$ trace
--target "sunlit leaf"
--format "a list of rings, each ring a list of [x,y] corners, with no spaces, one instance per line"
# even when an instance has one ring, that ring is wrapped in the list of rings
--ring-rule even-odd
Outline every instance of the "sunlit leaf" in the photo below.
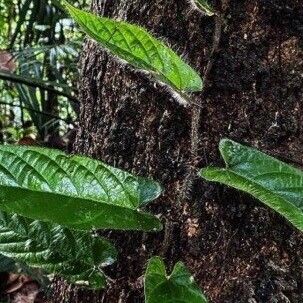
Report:
[[[207,303],[207,300],[195,282],[193,278],[183,263],[179,262],[175,265],[171,275],[167,275],[164,262],[160,257],[154,257],[149,261],[145,275],[145,303],[173,303]]]
[[[226,168],[206,168],[201,171],[201,176],[207,180],[219,182],[251,194],[258,199],[283,216],[299,229],[303,231],[303,172],[291,166],[261,152],[255,149],[247,147],[233,141],[225,139],[220,142],[220,151],[226,164]]]
[[[16,213],[33,219],[50,221],[77,229],[85,230],[95,228],[100,228],[134,230],[143,230],[148,231],[161,229],[161,224],[157,218],[141,211],[137,208],[160,196],[161,188],[155,181],[135,176],[123,171],[109,166],[99,161],[84,157],[67,155],[60,151],[34,147],[12,146],[5,145],[0,147],[0,209],[12,213]]]
[[[138,26],[123,21],[119,21],[95,15],[91,13],[80,10],[63,1],[63,3],[71,15],[86,33],[115,55],[136,67],[153,73],[157,79],[165,83],[177,91],[182,92],[188,92],[201,91],[203,86],[200,76],[173,51],[162,42],[158,40],[151,35],[144,29]]]
[[[4,212],[0,212],[0,253],[8,257],[27,264],[28,266],[41,268],[50,274],[58,274],[63,277],[69,282],[93,288],[105,287],[106,279],[100,267],[112,264],[116,257],[116,252],[113,246],[105,239],[98,237],[94,237],[87,232],[73,231],[54,224],[31,220],[17,215],[10,215]]]

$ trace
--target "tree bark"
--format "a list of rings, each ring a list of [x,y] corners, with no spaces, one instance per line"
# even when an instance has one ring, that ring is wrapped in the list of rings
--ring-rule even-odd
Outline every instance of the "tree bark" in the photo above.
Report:
[[[223,18],[205,16],[193,8],[189,1],[181,0],[110,0],[93,0],[92,9],[100,14],[129,21],[143,26],[168,43],[207,79],[204,92],[191,95],[195,104],[188,107],[181,106],[159,85],[147,76],[124,65],[88,39],[85,45],[81,62],[81,77],[79,83],[81,107],[78,136],[74,146],[74,152],[92,156],[113,165],[143,176],[153,177],[165,187],[164,195],[149,207],[151,212],[160,216],[165,226],[164,231],[156,234],[148,234],[137,232],[109,232],[108,237],[114,242],[120,253],[118,263],[106,271],[113,280],[105,291],[95,293],[66,288],[60,281],[55,294],[59,302],[87,302],[110,303],[123,302],[144,302],[142,277],[148,258],[156,254],[164,257],[169,268],[178,260],[185,262],[211,301],[216,303],[237,302],[303,302],[303,236],[282,218],[248,196],[228,188],[205,182],[196,176],[198,169],[211,164],[221,164],[217,146],[220,139],[226,137],[255,146],[281,159],[302,166],[303,68],[303,10],[301,1],[260,0],[210,1]]]

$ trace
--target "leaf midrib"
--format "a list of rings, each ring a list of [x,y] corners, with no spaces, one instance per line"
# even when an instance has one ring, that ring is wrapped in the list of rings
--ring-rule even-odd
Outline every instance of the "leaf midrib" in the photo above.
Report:
[[[132,210],[136,211],[139,209],[138,208],[122,206],[120,205],[109,203],[103,202],[105,201],[90,199],[91,198],[86,198],[74,196],[70,196],[68,195],[55,192],[43,191],[34,190],[26,188],[19,186],[12,186],[0,185],[0,189],[3,188],[7,188],[9,189],[14,188],[18,188],[28,192],[32,192],[41,194],[46,195],[50,195],[67,198],[68,199],[74,199],[92,202],[99,203],[100,205],[104,204],[119,208],[124,209]],[[1,200],[0,198],[0,202],[1,204]]]
[[[283,200],[287,206],[288,210],[290,208],[294,208],[298,213],[301,209],[294,204],[282,197],[278,194],[274,193],[258,183],[253,182],[251,183],[255,184],[255,188],[257,188],[264,193],[274,196],[274,198]],[[244,179],[244,181],[249,180],[250,182],[250,179],[246,178],[230,169],[223,168],[211,168],[212,171],[221,172],[225,172],[233,174],[242,179]],[[287,215],[283,214],[280,212],[278,212],[281,216],[285,217],[290,221],[296,223],[293,223],[297,228],[302,230],[303,226],[299,227],[300,224],[298,223]],[[253,196],[254,198],[259,199],[258,196],[253,193],[249,190],[247,190],[247,186],[245,191]],[[272,204],[268,202],[268,199],[264,200],[262,200],[264,204],[265,204],[271,208],[272,208],[272,205]],[[229,182],[233,184],[234,185],[228,184],[225,185],[232,186],[238,189],[237,182]],[[218,182],[222,182],[224,183],[219,177],[217,181]],[[213,178],[205,178],[210,180]],[[275,206],[273,209],[277,211]],[[232,178],[229,179],[232,181]],[[243,190],[242,188],[239,189]]]
[[[237,172],[237,171],[233,170],[235,169],[229,168],[228,167],[220,170],[225,170],[225,171],[234,173],[237,176],[249,181],[249,182],[263,188],[261,189],[272,195],[274,195],[280,198],[284,201],[293,206],[298,207],[295,203],[293,203],[289,200],[282,196],[278,193],[279,191],[274,190],[266,188],[265,186],[252,178]],[[292,174],[290,173],[289,173],[290,175]],[[301,187],[302,188],[303,190],[303,187]]]
[[[70,180],[74,187],[78,195],[70,195],[70,197],[74,197],[79,198],[79,194],[78,189],[73,183],[73,181],[70,177],[68,172],[61,167],[59,165],[56,160],[48,156],[36,149],[30,149],[30,151],[36,153],[40,157],[45,157],[48,161],[54,165]],[[122,181],[117,177],[115,173],[110,170],[106,165],[101,162],[97,164],[99,165],[112,177],[116,180],[117,184],[119,184],[128,197],[129,202],[130,202],[134,208],[141,203],[136,203],[139,204],[135,206],[132,200],[132,197],[128,190],[125,187]],[[12,153],[11,151],[4,149],[3,152],[8,154],[18,159],[26,165],[28,165],[34,172],[38,174],[41,178],[47,185],[51,192],[52,188],[43,174],[39,172],[36,168],[27,161],[21,157],[18,153]],[[95,173],[86,167],[81,163],[78,162],[75,156],[75,166],[81,167],[88,171],[95,179],[104,191],[108,198],[108,201],[111,201],[108,190],[95,174]],[[9,169],[0,162],[0,166],[12,177],[16,184],[20,184],[19,180],[9,171]],[[70,156],[63,154],[59,154],[55,156],[62,156],[72,161],[74,156]],[[102,201],[103,203],[111,205],[115,205],[115,204]],[[15,187],[26,189],[28,189],[24,187],[19,185]],[[85,198],[85,199],[95,201],[101,201],[99,200],[90,199]],[[28,150],[24,150],[25,152]]]
[[[172,83],[161,70],[155,70],[155,67],[150,63],[135,55],[131,52],[120,47],[118,47],[114,44],[110,42],[103,40],[102,39],[102,43],[104,43],[109,49],[111,48],[118,49],[118,50],[126,53],[127,55],[132,57],[146,67],[148,72],[152,71],[152,72],[166,80],[171,87],[176,90],[182,92],[186,91]],[[173,57],[177,60],[188,69],[193,69],[188,65],[183,63],[175,53],[170,51],[170,50],[164,43],[160,42],[158,42],[161,47],[168,49]],[[89,12],[85,12],[87,14],[94,17],[94,18],[103,19],[99,20],[102,24],[102,20],[106,22],[110,22],[112,20],[109,18],[96,16],[93,14]],[[100,37],[99,37],[93,32],[87,29],[83,29],[83,31],[87,33],[92,35],[97,41],[100,41]],[[128,28],[129,24],[126,23],[122,21],[116,21],[120,24]],[[181,78],[179,67],[178,69],[178,76],[180,80]],[[139,26],[131,25],[136,27],[136,29],[143,31],[142,30]],[[134,62],[133,63],[139,68],[141,67],[135,62]],[[70,6],[70,10],[78,10],[75,8],[71,8]],[[151,38],[153,37],[148,37],[150,42]],[[79,10],[82,14],[83,12],[84,11]],[[174,62],[175,67],[176,67],[176,63]],[[161,55],[160,58],[162,59]]]

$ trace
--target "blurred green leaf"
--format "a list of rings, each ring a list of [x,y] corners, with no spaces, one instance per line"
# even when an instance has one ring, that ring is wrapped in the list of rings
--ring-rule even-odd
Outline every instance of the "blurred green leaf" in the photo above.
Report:
[[[46,81],[41,80],[38,78],[27,77],[23,75],[19,75],[4,71],[0,71],[0,79],[27,85],[31,87],[38,87],[43,89],[46,90],[54,92],[57,94],[62,95],[72,100],[76,100],[75,99],[70,93],[70,88],[66,85],[54,82]],[[58,88],[62,89],[60,90],[56,89]]]

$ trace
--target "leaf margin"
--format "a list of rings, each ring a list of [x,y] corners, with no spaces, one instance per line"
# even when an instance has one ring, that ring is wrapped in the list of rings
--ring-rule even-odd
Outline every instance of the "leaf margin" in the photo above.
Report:
[[[158,80],[165,83],[177,94],[176,98],[181,99],[180,103],[184,102],[186,105],[188,101],[187,93],[203,91],[203,81],[199,74],[188,64],[178,55],[169,47],[163,42],[156,38],[141,26],[126,22],[105,17],[101,17],[97,15],[90,12],[81,10],[73,6],[66,0],[62,0],[62,6],[72,17],[75,21],[77,19],[76,17],[77,13],[84,13],[92,18],[96,18],[101,21],[104,20],[111,21],[126,27],[130,27],[133,29],[137,30],[146,37],[157,42],[157,46],[163,48],[169,56],[167,57],[175,57],[174,59],[179,61],[178,63],[182,68],[186,69],[187,77],[183,75],[182,80],[179,74],[180,81],[184,81],[184,79],[189,78],[185,81],[188,81],[188,86],[181,87],[181,82],[179,87],[177,87],[176,84],[171,82],[163,73],[158,70],[154,70],[149,66],[142,67],[138,66],[133,62],[128,64],[136,66],[138,69],[142,69],[155,75],[156,79],[159,78]],[[77,22],[85,33],[102,45],[103,42],[100,41],[98,36],[88,30],[84,24],[80,24],[78,19]],[[109,50],[116,55],[106,44],[102,46]],[[170,66],[175,68],[178,67],[175,62]],[[120,59],[125,60],[124,57]],[[141,58],[136,58],[139,60]]]
[[[228,145],[240,146],[246,149],[264,157],[264,159],[269,159],[274,162],[282,165],[294,171],[303,176],[303,172],[296,168],[254,148],[248,147],[229,139],[221,139],[219,146],[219,150],[226,166],[225,168],[213,167],[202,168],[198,174],[207,181],[217,182],[247,193],[260,201],[283,217],[295,227],[301,231],[303,231],[303,212],[301,211],[289,201],[278,195],[270,191],[270,190],[259,184],[254,184],[250,186],[245,186],[245,181],[253,183],[253,180],[244,177],[238,174],[229,168],[229,161],[227,149]],[[273,196],[274,202],[269,196]],[[232,179],[236,180],[234,183]]]
[[[122,174],[123,178],[131,178],[129,181],[134,192],[134,186],[132,182],[137,182],[135,195],[136,203],[131,207],[125,207],[102,201],[101,202],[95,198],[78,196],[64,193],[60,196],[71,200],[73,199],[75,204],[78,203],[79,210],[85,211],[85,206],[81,201],[87,202],[87,205],[91,205],[91,209],[100,207],[102,202],[105,209],[115,209],[113,213],[117,216],[122,215],[125,211],[130,217],[133,213],[133,219],[127,216],[127,220],[133,220],[134,226],[138,221],[138,226],[128,228],[122,224],[123,222],[119,221],[122,225],[116,229],[113,225],[108,227],[102,225],[96,226],[92,225],[88,226],[80,222],[73,224],[66,219],[66,222],[62,221],[52,221],[75,229],[83,229],[85,230],[95,228],[153,231],[162,229],[162,225],[158,219],[150,214],[141,211],[138,208],[145,205],[152,200],[158,197],[162,192],[162,188],[158,182],[149,179],[134,175],[120,169],[112,167],[102,162],[85,156],[73,155],[69,155],[63,152],[56,150],[36,147],[9,145],[0,145],[0,157],[4,157],[6,152],[17,155],[25,155],[25,153],[38,153],[38,156],[42,155],[53,161],[52,157],[64,157],[63,160],[74,161],[78,166],[80,160],[84,162],[80,165],[87,165],[91,164],[94,168],[102,167],[109,171],[115,178],[120,178],[115,175]],[[47,191],[43,192],[22,188],[20,185],[7,190],[15,190],[15,196],[20,190],[32,197],[30,202],[29,197],[25,202],[27,206],[27,210],[22,209],[22,205],[18,202],[0,203],[0,208],[4,211],[16,213],[25,216],[40,220],[49,221],[54,220],[54,218],[48,218],[52,212],[46,214],[42,206],[34,210],[42,212],[38,217],[31,216],[29,207],[33,207],[34,202],[33,195],[43,194],[48,197],[52,196],[53,200],[57,198],[58,192],[51,192]],[[5,199],[5,185],[2,180],[2,190],[0,193],[0,198]],[[25,196],[20,192],[20,201],[24,202]],[[5,168],[4,164],[0,162],[0,174],[2,167]],[[74,217],[78,214],[74,212],[70,212]],[[9,194],[6,192],[6,198],[8,202]],[[151,228],[148,227],[148,224],[155,225]],[[144,188],[148,188],[147,192],[142,191]],[[59,209],[57,214],[60,214]],[[144,221],[146,219],[146,225]],[[53,205],[48,206],[52,207]]]
[[[47,223],[36,220],[29,219],[16,214],[9,214],[0,210],[0,250],[1,254],[18,262],[23,263],[30,269],[40,269],[48,275],[58,274],[70,283],[80,286],[85,286],[91,289],[97,289],[106,287],[107,278],[101,268],[112,264],[117,258],[117,251],[113,245],[106,239],[102,237],[95,237],[89,232],[76,231],[51,223]],[[97,259],[94,254],[98,254]]]

